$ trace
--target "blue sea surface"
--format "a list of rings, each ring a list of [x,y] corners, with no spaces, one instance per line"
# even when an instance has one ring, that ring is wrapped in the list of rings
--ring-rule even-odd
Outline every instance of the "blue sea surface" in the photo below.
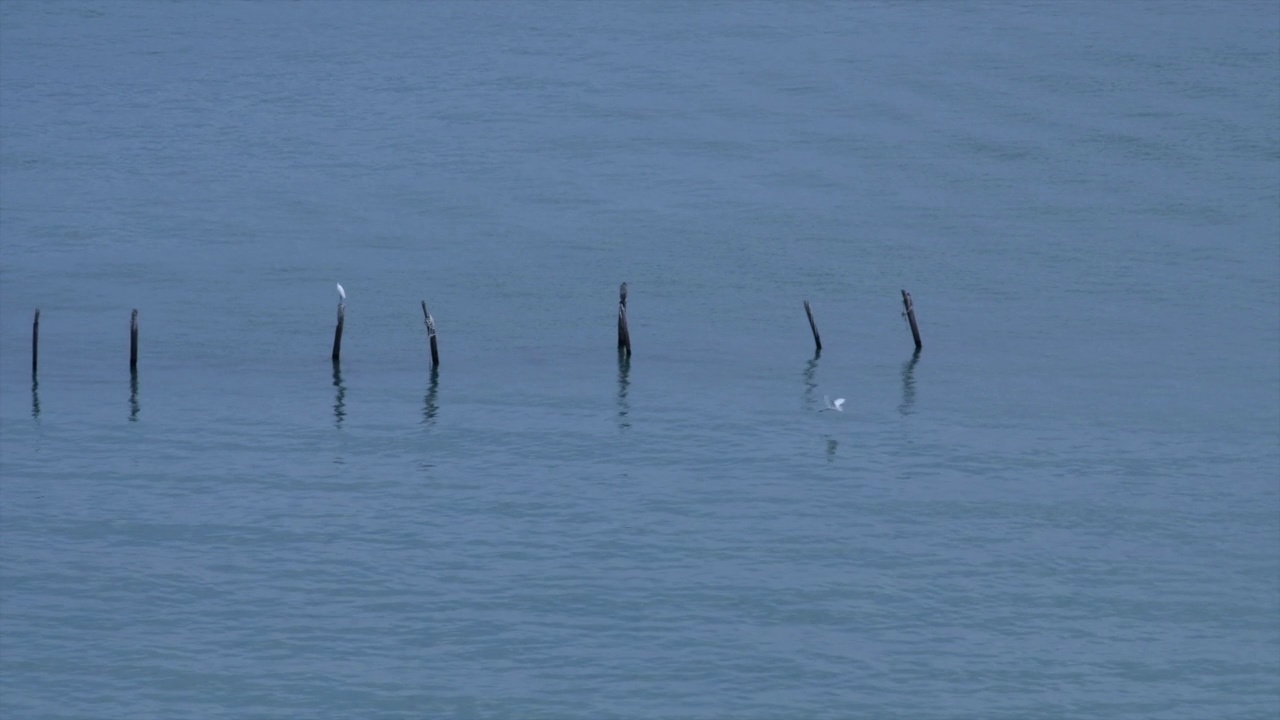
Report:
[[[0,2],[0,716],[7,718],[1264,718],[1280,714],[1280,5],[1270,1],[1117,3],[44,2]],[[616,352],[617,287],[625,280],[632,356]],[[439,326],[440,367],[431,369],[422,302]],[[339,283],[346,289],[340,363],[331,362]],[[915,353],[901,292],[910,291],[924,349]],[[131,310],[139,319],[138,371],[128,369]],[[31,372],[32,319],[39,308],[39,371]],[[811,302],[823,349],[816,353],[802,302]],[[842,412],[820,412],[825,398],[846,398]]]

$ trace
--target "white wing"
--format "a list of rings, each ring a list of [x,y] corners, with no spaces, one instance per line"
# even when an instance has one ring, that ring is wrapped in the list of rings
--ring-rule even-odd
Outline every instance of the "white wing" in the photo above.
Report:
[[[845,401],[845,398],[839,398],[834,401],[833,406],[837,411],[842,411],[842,406]]]
[[[346,295],[343,286],[339,283],[337,286],[337,291],[341,298],[345,299]]]

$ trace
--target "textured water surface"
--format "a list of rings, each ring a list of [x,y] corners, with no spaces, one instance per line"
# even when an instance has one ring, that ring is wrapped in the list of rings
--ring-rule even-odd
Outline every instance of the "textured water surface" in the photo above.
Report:
[[[0,4],[0,714],[10,718],[477,717],[1259,718],[1280,711],[1280,16],[1275,3],[954,4],[950,3],[9,3]],[[617,284],[627,280],[633,357],[614,352]],[[440,328],[441,368],[430,372],[419,301],[426,300]],[[329,362],[338,281],[348,293],[341,365]],[[915,356],[899,295],[913,293],[925,348]],[[127,371],[130,309],[140,311],[140,369]],[[30,320],[42,309],[39,382],[30,376]],[[801,301],[812,301],[825,349],[815,356]],[[826,396],[847,398],[844,413],[818,413]]]

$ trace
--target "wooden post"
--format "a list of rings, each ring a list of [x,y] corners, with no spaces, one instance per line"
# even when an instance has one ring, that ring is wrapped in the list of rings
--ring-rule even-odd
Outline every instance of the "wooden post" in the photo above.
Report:
[[[341,343],[344,323],[345,307],[344,303],[340,301],[337,311],[337,321],[334,338],[331,360],[336,363],[340,360]]]
[[[38,379],[37,375],[38,361],[38,342],[40,310],[36,308],[34,314],[33,324],[32,349],[32,415],[33,419],[39,420],[40,410],[40,404],[38,394]]]
[[[131,371],[136,371],[138,359],[138,310],[133,308],[131,318],[130,349],[130,367]]]
[[[916,350],[919,351],[922,347],[921,339],[917,323],[914,312],[913,302],[910,294],[904,289],[902,293],[903,302],[906,316],[908,320],[914,341]]]
[[[816,325],[809,301],[805,299],[804,306],[812,332],[817,352],[821,352],[822,346],[819,332]]]
[[[627,300],[627,283],[623,282],[620,287],[619,291],[620,295],[618,314],[618,348],[620,352],[624,352],[627,357],[631,357],[631,345],[627,320],[626,302]]]
[[[431,366],[433,370],[439,366],[439,360],[436,328],[433,317],[429,313],[424,299],[421,304],[428,335],[431,355]]]
[[[38,368],[38,343],[39,331],[40,311],[37,307],[34,312],[32,342],[32,372],[33,378],[36,376]]]

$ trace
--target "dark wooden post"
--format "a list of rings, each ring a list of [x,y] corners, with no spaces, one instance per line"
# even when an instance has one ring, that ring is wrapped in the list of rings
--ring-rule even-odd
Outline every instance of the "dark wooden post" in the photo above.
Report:
[[[432,369],[438,368],[439,362],[437,335],[434,320],[428,310],[424,299],[421,304],[428,335],[431,355]]]
[[[815,320],[812,312],[810,302],[806,299],[804,302],[804,306],[811,329],[815,344],[816,351],[820,352],[822,348],[822,345],[819,332],[816,326]]]
[[[916,349],[918,352],[922,347],[922,343],[917,323],[914,312],[913,302],[910,294],[905,289],[901,291],[906,315],[909,323]]]
[[[619,291],[620,295],[618,313],[618,348],[620,352],[624,352],[628,358],[631,354],[631,345],[627,320],[627,313],[626,304],[628,291],[626,282],[622,282]]]
[[[35,378],[38,368],[38,343],[39,331],[40,311],[37,307],[34,312],[32,342],[32,374]]]
[[[130,370],[137,370],[138,354],[138,310],[133,308],[131,318],[130,349]]]
[[[337,320],[331,357],[333,362],[337,363],[340,359],[341,342],[344,324],[345,304],[340,301],[337,311]]]

